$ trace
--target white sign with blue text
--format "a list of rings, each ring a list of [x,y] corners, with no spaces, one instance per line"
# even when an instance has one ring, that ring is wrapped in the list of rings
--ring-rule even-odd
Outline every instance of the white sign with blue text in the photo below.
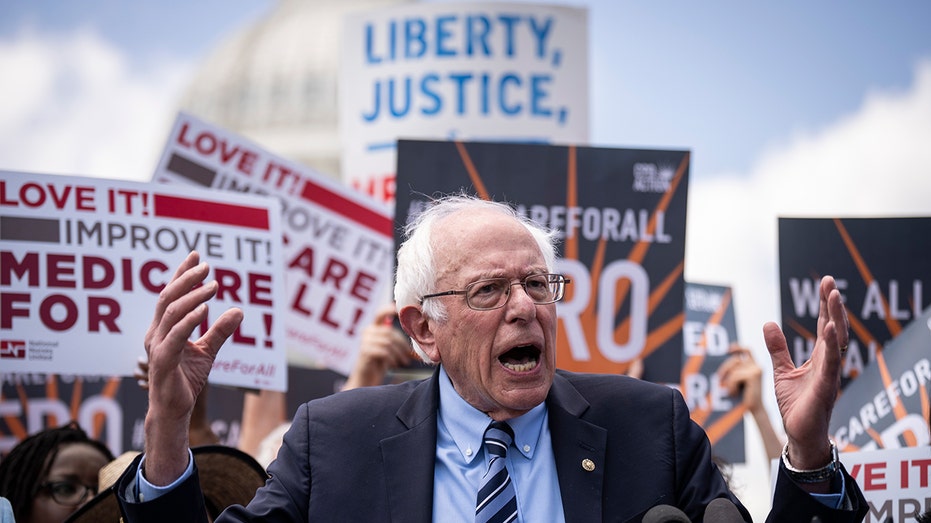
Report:
[[[340,63],[340,123],[342,179],[385,202],[394,200],[397,138],[447,139],[539,143],[586,143],[588,139],[588,11],[583,8],[527,3],[418,3],[352,14],[344,22],[344,38]]]

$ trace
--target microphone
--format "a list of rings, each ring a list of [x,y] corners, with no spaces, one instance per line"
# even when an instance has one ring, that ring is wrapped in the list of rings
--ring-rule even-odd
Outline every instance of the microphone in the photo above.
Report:
[[[645,513],[641,523],[692,523],[687,515],[678,508],[666,504],[653,507]]]
[[[703,523],[742,523],[745,521],[735,504],[726,498],[716,498],[710,502],[706,508],[703,519]]]

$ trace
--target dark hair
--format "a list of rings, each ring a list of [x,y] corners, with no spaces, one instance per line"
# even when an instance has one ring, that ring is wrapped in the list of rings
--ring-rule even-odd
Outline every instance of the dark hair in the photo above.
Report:
[[[931,523],[931,510],[929,510],[917,516],[916,521],[918,523]]]
[[[0,496],[6,497],[11,503],[16,520],[25,521],[31,516],[32,502],[39,492],[40,485],[46,477],[62,445],[68,443],[85,443],[97,449],[111,462],[114,458],[112,452],[102,443],[89,437],[86,433],[74,420],[63,426],[44,430],[29,436],[16,445],[0,462]]]
[[[729,489],[734,491],[733,482],[733,464],[724,458],[717,455],[712,452],[711,458],[713,463],[717,467]]]

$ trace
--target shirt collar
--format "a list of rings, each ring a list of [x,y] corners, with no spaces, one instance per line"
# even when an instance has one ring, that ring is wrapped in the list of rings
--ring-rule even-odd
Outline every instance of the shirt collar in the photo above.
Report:
[[[488,415],[471,406],[457,392],[444,368],[440,365],[439,376],[440,401],[439,408],[439,419],[451,436],[464,460],[469,462],[482,452],[482,440],[485,430],[491,419]],[[545,401],[522,415],[507,421],[515,433],[515,446],[521,454],[531,460],[539,443],[542,430],[547,420]]]

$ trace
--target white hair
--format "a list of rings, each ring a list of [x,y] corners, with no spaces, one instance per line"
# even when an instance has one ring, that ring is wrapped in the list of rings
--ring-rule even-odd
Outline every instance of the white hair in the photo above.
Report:
[[[485,200],[466,194],[454,194],[437,199],[418,215],[410,218],[404,230],[405,240],[398,249],[394,294],[397,310],[413,305],[420,305],[424,315],[437,321],[445,321],[447,312],[441,300],[428,300],[422,303],[422,296],[436,292],[437,269],[434,264],[433,228],[441,219],[460,212],[474,212],[482,210],[491,210],[514,219],[524,226],[538,244],[548,271],[554,272],[556,253],[556,231],[545,228],[516,211],[513,207],[506,203]],[[412,339],[413,348],[425,363],[433,363],[423,349]]]

